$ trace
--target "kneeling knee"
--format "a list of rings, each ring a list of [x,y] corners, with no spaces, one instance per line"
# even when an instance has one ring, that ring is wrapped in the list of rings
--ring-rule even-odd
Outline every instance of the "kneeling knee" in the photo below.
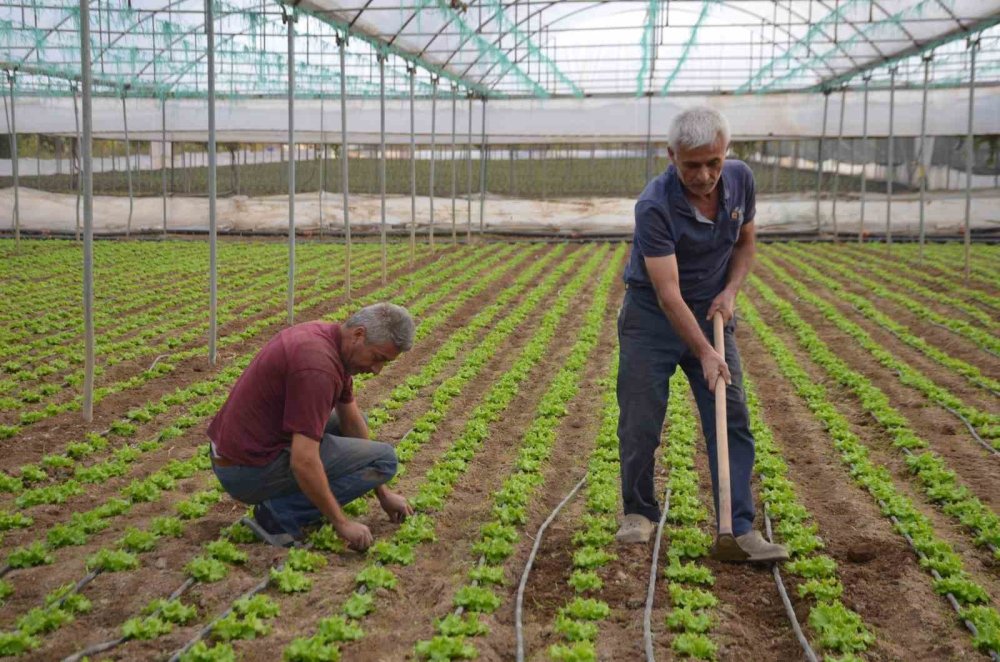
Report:
[[[379,450],[377,458],[374,464],[380,474],[384,475],[384,480],[388,481],[397,473],[398,467],[398,461],[395,449],[392,445],[382,442],[372,442],[379,445]]]

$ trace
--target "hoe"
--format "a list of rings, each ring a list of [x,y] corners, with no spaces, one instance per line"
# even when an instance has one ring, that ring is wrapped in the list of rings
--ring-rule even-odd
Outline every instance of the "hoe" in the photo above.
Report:
[[[739,547],[733,534],[732,521],[732,511],[726,397],[726,384],[720,376],[715,387],[716,449],[719,498],[719,522],[718,535],[711,551],[713,558],[722,561],[744,561],[749,556]],[[714,343],[716,351],[725,359],[724,326],[722,313],[717,311],[713,318],[714,334]]]

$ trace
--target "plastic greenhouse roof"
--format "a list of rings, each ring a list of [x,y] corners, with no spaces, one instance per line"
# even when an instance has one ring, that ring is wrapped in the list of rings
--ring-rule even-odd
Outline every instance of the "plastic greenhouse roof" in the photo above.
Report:
[[[336,97],[341,85],[337,38],[348,33],[343,83],[350,97],[379,96],[379,55],[385,55],[386,94],[391,97],[408,95],[412,67],[415,93],[527,98],[774,92],[859,87],[867,76],[874,87],[887,87],[893,67],[899,87],[920,86],[924,73],[923,55],[933,54],[928,71],[932,86],[959,86],[969,82],[970,42],[978,44],[976,81],[1000,83],[1000,0],[565,0],[304,0],[293,7],[266,0],[215,0],[216,93],[221,97],[279,97],[287,94],[287,14],[296,15],[294,51],[297,96]],[[103,0],[91,2],[92,61],[97,93],[109,95],[200,97],[207,93],[205,0]],[[0,67],[11,72],[18,95],[68,95],[75,92],[80,71],[79,3],[68,0],[7,0],[0,8]]]

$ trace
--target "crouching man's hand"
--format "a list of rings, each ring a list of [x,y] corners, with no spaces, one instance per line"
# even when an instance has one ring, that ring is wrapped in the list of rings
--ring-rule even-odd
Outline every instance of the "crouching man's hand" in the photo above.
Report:
[[[363,551],[372,545],[373,541],[373,536],[369,528],[365,525],[345,518],[339,522],[334,524],[335,531],[348,545],[352,549],[359,551]]]
[[[411,506],[402,495],[392,492],[387,489],[384,489],[378,492],[378,498],[381,506],[388,516],[391,521],[398,523],[403,521],[414,512]]]

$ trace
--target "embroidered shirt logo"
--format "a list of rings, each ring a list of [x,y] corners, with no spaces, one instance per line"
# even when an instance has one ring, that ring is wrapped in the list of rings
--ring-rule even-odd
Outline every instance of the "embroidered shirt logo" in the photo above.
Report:
[[[744,217],[743,211],[742,207],[736,207],[731,213],[731,220],[738,221],[742,222]]]

